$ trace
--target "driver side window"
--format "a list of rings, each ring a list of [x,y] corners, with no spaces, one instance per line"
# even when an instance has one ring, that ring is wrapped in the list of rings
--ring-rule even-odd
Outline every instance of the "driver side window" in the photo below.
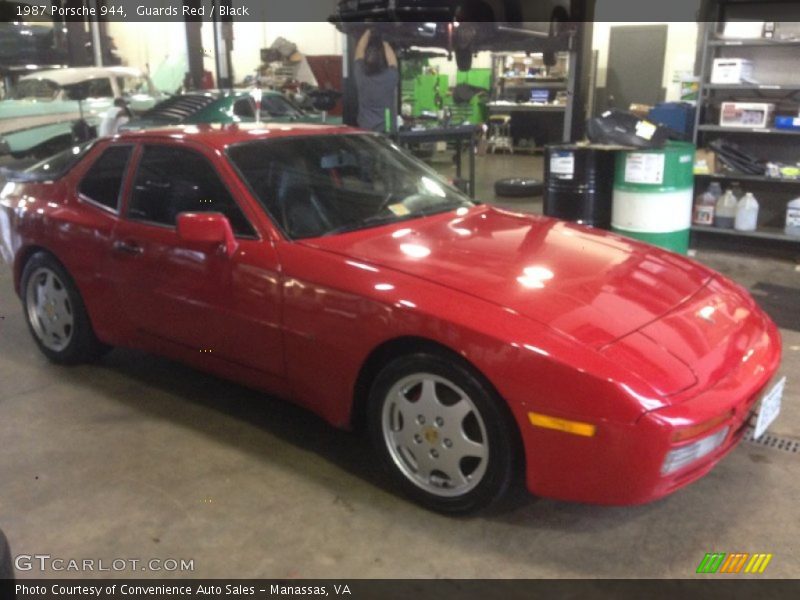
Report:
[[[178,214],[185,212],[219,212],[227,217],[235,234],[241,237],[256,237],[255,231],[208,160],[196,151],[171,146],[147,145],[139,162],[127,216],[131,219],[175,228]]]
[[[103,77],[102,78],[92,79],[88,81],[87,90],[87,94],[89,98],[98,98],[113,97],[114,95],[110,79]]]

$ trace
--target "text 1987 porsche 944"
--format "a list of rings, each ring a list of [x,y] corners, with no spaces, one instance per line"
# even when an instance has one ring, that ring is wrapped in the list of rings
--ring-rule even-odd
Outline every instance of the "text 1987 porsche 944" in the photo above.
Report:
[[[56,362],[75,363],[97,357],[112,346],[129,346],[156,352],[299,403],[340,427],[366,426],[379,457],[405,492],[428,507],[445,512],[464,512],[484,507],[502,495],[516,475],[522,475],[534,495],[605,504],[641,503],[662,497],[704,475],[735,446],[766,397],[773,416],[780,396],[772,391],[782,349],[778,330],[743,288],[693,261],[632,240],[561,221],[476,204],[383,137],[341,127],[263,124],[239,126],[199,126],[126,133],[57,155],[8,181],[0,194],[1,255],[13,265],[15,281],[33,337],[45,355]]]

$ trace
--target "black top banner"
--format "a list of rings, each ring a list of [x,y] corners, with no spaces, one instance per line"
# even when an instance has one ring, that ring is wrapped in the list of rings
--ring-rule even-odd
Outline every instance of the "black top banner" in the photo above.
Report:
[[[99,20],[124,22],[193,21],[225,20],[259,22],[336,21],[377,21],[444,22],[449,21],[546,22],[563,19],[566,13],[570,21],[612,21],[616,22],[669,21],[713,21],[727,7],[744,10],[748,18],[755,20],[784,21],[791,2],[751,0],[729,0],[725,2],[714,0],[565,0],[479,0],[469,4],[459,0],[151,0],[0,0],[0,22],[72,21]]]

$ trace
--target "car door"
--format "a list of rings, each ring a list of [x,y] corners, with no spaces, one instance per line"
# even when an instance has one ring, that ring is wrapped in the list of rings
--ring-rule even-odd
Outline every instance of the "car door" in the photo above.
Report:
[[[277,257],[270,240],[260,237],[214,164],[214,156],[185,144],[164,142],[142,145],[123,217],[116,229],[108,275],[115,283],[119,306],[130,326],[147,338],[154,338],[207,355],[209,360],[222,360],[277,376],[283,377],[283,353],[279,324],[280,312]],[[220,212],[231,222],[238,246],[232,257],[214,246],[190,244],[180,239],[176,227],[177,215],[184,212]]]
[[[100,144],[86,151],[76,147],[65,152],[39,167],[44,170],[57,169],[60,157],[88,152],[86,159],[77,164],[73,172],[66,177],[75,183],[70,195],[75,205],[77,218],[68,226],[66,222],[60,225],[62,246],[57,249],[58,255],[67,267],[78,285],[91,316],[95,332],[104,339],[117,340],[119,333],[119,323],[116,317],[116,300],[113,288],[103,274],[103,263],[109,255],[115,229],[118,224],[125,178],[134,152],[134,144]]]

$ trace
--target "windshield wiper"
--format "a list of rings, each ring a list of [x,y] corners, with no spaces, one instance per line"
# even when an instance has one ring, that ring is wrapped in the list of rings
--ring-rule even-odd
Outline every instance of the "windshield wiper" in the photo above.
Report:
[[[369,216],[351,223],[346,224],[326,232],[323,236],[333,235],[385,224],[400,222],[415,218],[429,216],[451,211],[464,206],[462,202],[453,202],[445,204],[439,205],[400,216],[392,214],[379,214]]]
[[[348,232],[369,227],[401,221],[416,216],[411,214],[398,217],[397,215],[392,214],[390,215],[374,215],[360,219],[354,222],[346,224],[326,232],[325,236]]]
[[[435,205],[413,213],[411,216],[417,217],[438,214],[461,208],[466,206],[461,202],[450,202],[450,203]]]

